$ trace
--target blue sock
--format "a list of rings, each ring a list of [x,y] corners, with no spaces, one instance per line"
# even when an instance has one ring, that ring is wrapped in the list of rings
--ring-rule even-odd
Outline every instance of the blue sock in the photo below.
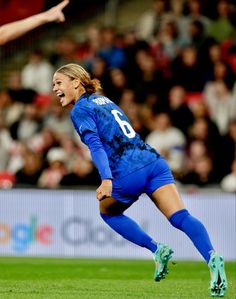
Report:
[[[128,240],[135,244],[148,249],[152,252],[154,253],[157,249],[157,243],[148,235],[145,232],[139,225],[130,218],[122,214],[110,216],[110,215],[101,214],[102,219],[115,231],[123,237]]]
[[[169,219],[170,223],[175,227],[179,229],[185,233],[192,241],[195,246],[204,258],[208,264],[210,258],[210,253],[214,250],[212,245],[208,234],[205,227],[204,226],[199,220],[190,215],[188,211],[186,209],[182,209],[182,210],[175,212]]]

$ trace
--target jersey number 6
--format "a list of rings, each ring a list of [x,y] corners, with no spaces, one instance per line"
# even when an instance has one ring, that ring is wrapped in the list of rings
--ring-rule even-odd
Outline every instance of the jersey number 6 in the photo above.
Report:
[[[126,121],[121,119],[120,116],[124,115],[119,111],[117,110],[112,110],[111,112],[113,115],[115,119],[118,123],[124,134],[126,136],[129,138],[131,138],[135,137],[136,134],[134,130],[130,124]]]

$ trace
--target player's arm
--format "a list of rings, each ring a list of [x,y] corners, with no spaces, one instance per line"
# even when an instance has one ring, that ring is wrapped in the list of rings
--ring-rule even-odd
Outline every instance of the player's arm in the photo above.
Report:
[[[15,39],[36,28],[44,24],[51,22],[62,22],[66,19],[62,11],[64,8],[69,2],[69,0],[64,0],[59,4],[46,11],[29,17],[18,21],[7,24],[4,25],[0,27],[0,45],[3,45],[10,41]]]
[[[87,131],[83,133],[82,138],[83,142],[89,147],[92,158],[92,159],[98,170],[101,178],[102,179],[102,183],[101,184],[96,191],[97,198],[99,201],[107,197],[110,197],[112,192],[112,174],[110,169],[109,162],[107,155],[100,140],[98,135],[95,133],[91,131]]]

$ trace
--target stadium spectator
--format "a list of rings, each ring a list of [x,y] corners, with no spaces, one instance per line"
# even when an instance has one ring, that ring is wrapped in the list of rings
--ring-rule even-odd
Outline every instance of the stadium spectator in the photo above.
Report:
[[[179,129],[175,127],[171,124],[171,120],[169,114],[163,112],[158,114],[154,117],[153,124],[154,129],[151,133],[147,135],[146,140],[147,143],[158,151],[161,155],[165,157],[171,169],[176,176],[178,176],[182,170],[184,160],[186,139],[183,133]]]
[[[206,104],[203,100],[200,100],[193,103],[191,103],[191,110],[193,114],[194,118],[194,121],[190,129],[192,129],[196,123],[200,120],[199,124],[202,120],[202,123],[205,122],[207,123],[207,130],[205,131],[205,136],[209,137],[209,138],[214,141],[211,142],[215,142],[218,139],[219,135],[219,131],[216,125],[209,117],[209,113],[208,108]],[[191,137],[191,130],[189,130],[189,137]],[[200,134],[202,137],[204,134],[204,132],[202,135]]]
[[[142,49],[137,51],[136,56],[136,62],[138,67],[138,71],[136,73],[136,77],[135,82],[134,89],[136,93],[138,102],[143,103],[149,94],[157,94],[161,102],[165,99],[167,91],[167,83],[163,77],[162,70],[156,68],[156,61],[152,54],[148,51]]]
[[[69,34],[64,34],[59,37],[55,42],[54,48],[49,59],[52,64],[53,64],[54,68],[57,68],[59,66],[70,62],[79,63],[81,58],[77,50],[79,49],[78,43],[73,35]]]
[[[88,25],[88,26],[85,30],[85,34],[84,39],[78,46],[77,53],[79,60],[91,71],[94,61],[97,57],[97,53],[99,50],[101,46],[101,32],[100,25],[93,23]]]
[[[199,157],[193,165],[193,169],[182,177],[178,179],[181,183],[186,184],[196,185],[200,187],[207,186],[214,186],[219,182],[213,167],[213,162],[211,157],[209,156],[204,155]]]
[[[81,141],[79,136],[75,136],[78,138],[76,139],[74,135],[64,134],[60,134],[58,142],[59,147],[63,149],[65,153],[67,158],[65,162],[67,169],[72,169],[74,162],[74,160],[78,158],[87,160],[91,160],[91,157],[88,149]]]
[[[197,20],[193,20],[189,25],[188,32],[189,30],[189,45],[193,47],[197,50],[198,63],[202,65],[203,62],[204,66],[207,61],[207,56],[206,54],[211,46],[216,43],[215,39],[207,35],[205,31],[204,32],[204,27],[202,23]]]
[[[22,86],[23,88],[27,89],[31,89],[40,94],[47,94],[51,93],[51,86],[50,81],[54,70],[52,65],[43,57],[43,53],[39,50],[36,50],[30,54],[28,62],[25,64],[21,72]]]
[[[14,175],[23,167],[24,161],[24,155],[28,148],[26,143],[20,141],[14,140],[11,144],[9,150],[9,158],[6,170],[12,174],[14,174]]]
[[[108,93],[111,88],[110,87],[110,73],[108,68],[104,59],[100,57],[95,57],[92,62],[92,64],[88,67],[90,70],[91,75],[94,77],[99,78],[100,81],[103,87],[103,91],[104,93]]]
[[[236,159],[234,159],[234,160],[231,167],[231,172],[224,177],[220,183],[220,185],[223,191],[228,192],[232,192],[236,193]]]
[[[190,24],[193,24],[194,21],[199,22],[203,26],[202,30],[207,33],[208,33],[211,22],[211,20],[206,16],[202,13],[202,6],[203,2],[200,0],[188,0],[187,2],[186,0],[186,5],[185,10],[186,8],[186,15],[184,19],[183,26],[185,37],[188,41],[190,39],[189,32],[189,31],[185,29],[190,27]]]
[[[138,103],[139,109],[138,113],[144,129],[147,133],[147,134],[154,129],[153,122],[154,115],[158,114],[156,113],[166,112],[166,107],[165,103],[162,102],[157,95],[157,94],[152,92],[152,93],[147,94],[145,98],[143,103]]]
[[[78,186],[85,186],[98,185],[100,181],[99,176],[91,161],[80,157],[76,157],[73,161],[72,169],[68,173],[64,175],[60,181],[60,186],[67,187],[71,187],[78,188]]]
[[[68,121],[68,113],[65,113],[58,102],[54,99],[53,99],[50,106],[48,113],[44,116],[43,121],[43,127],[45,127],[51,129],[57,137],[65,134],[70,136],[73,135],[73,126]]]
[[[226,134],[228,126],[230,120],[236,117],[236,98],[233,96],[232,92],[224,82],[220,81],[214,81],[216,82],[209,83],[205,86],[204,93],[204,99],[208,108],[211,120],[215,122],[218,128],[221,135]]]
[[[222,177],[230,172],[233,161],[236,155],[236,118],[229,122],[227,133],[227,134],[223,136],[222,141],[219,146],[220,150],[220,156],[225,158],[223,159],[219,159],[219,161]]]
[[[205,54],[205,60],[204,62],[206,67],[205,68],[205,79],[204,77],[205,83],[212,80],[213,77],[214,79],[214,69],[217,64],[223,61],[222,58],[222,52],[221,45],[217,43],[213,43],[207,50],[207,51]]]
[[[183,13],[185,0],[170,0],[170,8],[165,19],[166,22],[171,21],[175,23],[176,24],[179,35],[179,38],[182,40],[186,40],[186,36],[187,32],[186,27],[186,18]]]
[[[212,71],[210,79],[207,83],[212,83],[222,81],[227,85],[228,89],[232,90],[235,81],[235,77],[232,70],[231,66],[225,61],[221,60],[216,60],[214,64],[213,62],[212,69]],[[214,85],[213,83],[212,85]]]
[[[226,40],[234,37],[236,33],[236,29],[232,23],[231,18],[231,13],[230,4],[228,0],[219,0],[216,7],[217,9],[217,15],[216,19],[212,21],[209,30],[209,35],[215,38],[217,42],[221,43]]]
[[[152,53],[153,53],[156,58],[161,60],[162,59],[166,60],[166,64],[169,65],[172,60],[176,58],[176,57],[179,53],[180,49],[184,46],[184,42],[179,38],[179,34],[177,26],[175,22],[173,21],[168,21],[163,23],[160,29],[153,40],[150,44]]]
[[[219,134],[219,132],[215,124],[210,120],[206,117],[202,115],[201,117],[199,114],[199,117],[195,118],[193,123],[188,132],[188,139],[191,140],[200,140],[204,142],[209,150],[212,154],[217,151],[221,138]],[[193,112],[196,113],[196,110]]]
[[[53,147],[57,146],[58,144],[58,142],[55,133],[50,128],[44,127],[39,133],[32,136],[27,142],[28,147],[37,153],[42,154],[44,158],[45,157],[48,151]]]
[[[19,102],[14,100],[11,95],[12,93],[8,90],[3,90],[1,91],[0,92],[0,117],[4,122],[6,127],[9,128],[17,121],[19,120],[22,114],[24,109],[24,105],[23,104]]]
[[[207,156],[211,156],[211,154],[208,149],[206,144],[201,140],[197,140],[197,139],[189,142],[186,147],[186,155],[184,163],[183,171],[181,175],[183,175],[183,176],[193,171],[197,162],[203,157]]]
[[[16,181],[15,183],[17,187],[22,186],[26,187],[29,186],[33,187],[37,187],[38,181],[42,171],[43,171],[43,161],[42,156],[29,149],[27,149],[23,154],[23,163],[22,168],[19,169],[15,175]]]
[[[38,180],[38,186],[42,188],[47,188],[51,189],[53,188],[57,188],[60,186],[60,182],[62,178],[66,173],[67,171],[65,163],[66,163],[66,154],[64,150],[62,148],[58,147],[53,147],[55,148],[52,148],[48,151],[47,156],[48,167],[45,168],[42,172]]]
[[[120,99],[123,92],[129,87],[128,85],[128,81],[126,73],[121,69],[117,68],[111,68],[109,71],[109,88],[107,84],[106,93],[106,95],[110,97],[114,98],[114,102],[117,104],[119,104]]]
[[[29,88],[25,88],[22,86],[21,73],[19,70],[13,70],[8,73],[7,82],[6,84],[7,90],[10,96],[14,102],[21,103],[32,103],[34,100],[37,93],[33,90]]]
[[[199,64],[198,59],[197,53],[197,49],[192,46],[188,46],[190,47],[186,47],[181,51],[180,56],[173,60],[172,63],[171,68],[172,72],[172,76],[171,80],[173,85],[180,85],[184,87],[187,93],[188,92],[201,92],[203,88],[204,85],[203,76],[204,73],[203,66]]]
[[[170,116],[173,126],[179,128],[187,137],[188,131],[193,122],[194,118],[193,114],[189,107],[187,103],[186,93],[183,87],[176,85],[178,86],[174,86],[170,89],[169,96],[169,100]]]
[[[123,40],[123,42],[125,54],[127,59],[126,60],[125,71],[130,81],[133,83],[132,86],[133,88],[135,85],[135,81],[136,79],[135,74],[138,70],[138,67],[136,61],[136,55],[139,50],[146,50],[148,51],[150,47],[148,43],[146,41],[138,39],[137,33],[134,28],[129,28],[124,31]]]
[[[122,68],[125,66],[126,60],[125,52],[123,48],[124,47],[122,47],[116,43],[117,39],[117,31],[115,27],[110,26],[106,26],[102,28],[101,29],[101,46],[98,50],[96,54],[100,57],[104,59],[108,68]]]
[[[167,16],[167,1],[163,0],[153,0],[152,3],[152,7],[148,10],[143,13],[138,21],[136,28],[138,38],[145,41],[150,42],[154,37],[159,30],[163,22],[163,21]]]
[[[24,110],[22,115],[20,119],[11,125],[10,129],[11,133],[11,136],[15,139],[22,141],[26,141],[29,139],[35,134],[39,132],[41,128],[41,123],[39,115],[39,112],[35,104],[27,104],[24,106]]]

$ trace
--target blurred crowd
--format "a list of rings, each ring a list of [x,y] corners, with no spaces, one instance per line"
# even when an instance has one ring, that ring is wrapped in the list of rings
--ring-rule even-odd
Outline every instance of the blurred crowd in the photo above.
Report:
[[[120,106],[131,120],[133,126],[143,139],[161,153],[167,160],[177,181],[182,185],[193,185],[201,187],[219,186],[226,192],[236,192],[236,3],[232,1],[174,0],[170,1],[154,0],[152,6],[142,14],[136,24],[119,32],[115,27],[91,24],[87,27],[84,40],[78,42],[73,35],[62,35],[55,41],[50,53],[45,54],[42,49],[33,50],[21,71],[12,71],[7,81],[7,88],[0,91],[0,188],[6,188],[26,186],[46,188],[75,187],[89,185],[97,186],[100,180],[97,171],[93,165],[87,147],[82,144],[71,123],[69,112],[62,109],[59,102],[51,92],[53,72],[63,64],[74,62],[82,65],[95,77],[102,81],[103,93]]]

